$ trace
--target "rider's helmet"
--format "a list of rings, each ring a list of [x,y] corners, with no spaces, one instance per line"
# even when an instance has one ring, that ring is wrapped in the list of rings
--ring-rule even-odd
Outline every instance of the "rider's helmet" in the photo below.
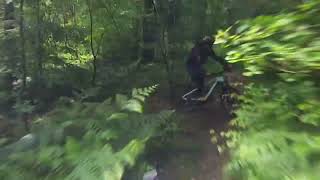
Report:
[[[209,36],[204,36],[206,37],[203,37],[200,44],[205,44],[211,46],[213,45],[215,41],[214,38],[213,38]]]

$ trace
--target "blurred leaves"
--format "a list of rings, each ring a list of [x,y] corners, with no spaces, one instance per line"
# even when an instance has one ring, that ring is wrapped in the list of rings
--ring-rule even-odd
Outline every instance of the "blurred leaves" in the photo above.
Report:
[[[230,124],[238,130],[231,130],[220,135],[227,139],[226,145],[231,149],[232,157],[227,169],[227,174],[231,177],[241,180],[299,179],[317,180],[319,176],[320,159],[318,158],[320,151],[320,112],[320,89],[319,85],[320,55],[320,41],[319,20],[320,8],[320,1],[314,0],[299,6],[295,11],[271,16],[261,16],[254,19],[242,21],[225,31],[219,31],[217,38],[224,48],[228,49],[227,58],[231,63],[241,63],[244,67],[244,76],[249,76],[252,83],[246,87],[244,95],[239,98],[242,102],[241,107],[236,111],[237,116]]]
[[[224,32],[220,30],[216,38],[221,42],[225,42],[222,46],[230,50],[227,55],[227,59],[231,62],[242,62],[247,66],[244,75],[247,76],[252,76],[261,74],[265,71],[276,71],[298,73],[309,73],[320,69],[320,62],[319,57],[317,54],[320,50],[319,41],[319,31],[316,27],[320,25],[312,23],[320,12],[319,7],[315,7],[311,12],[305,12],[300,7],[296,12],[271,16],[261,16],[256,18],[256,19],[243,21],[238,25]],[[235,34],[229,33],[231,32],[235,32]]]
[[[144,153],[146,144],[151,138],[158,137],[164,137],[176,130],[175,122],[171,118],[173,111],[165,111],[153,114],[147,114],[143,113],[144,100],[155,91],[157,85],[144,88],[136,88],[132,91],[131,96],[117,94],[112,102],[108,99],[101,103],[88,103],[75,101],[68,105],[60,104],[42,119],[36,122],[36,125],[33,130],[40,138],[41,146],[38,150],[36,149],[26,153],[16,153],[8,161],[0,163],[0,175],[1,179],[16,179],[6,172],[14,173],[30,179],[53,179],[87,180],[94,179],[120,180],[127,169],[135,165],[139,157]],[[60,137],[60,140],[53,141],[52,138]]]

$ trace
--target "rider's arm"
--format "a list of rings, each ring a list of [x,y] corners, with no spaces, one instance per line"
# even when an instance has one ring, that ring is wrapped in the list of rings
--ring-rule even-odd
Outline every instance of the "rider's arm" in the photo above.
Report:
[[[228,69],[228,65],[227,61],[223,58],[219,56],[216,55],[214,51],[210,48],[209,52],[210,50],[210,56],[215,60],[219,62],[224,68],[224,70],[227,70]]]

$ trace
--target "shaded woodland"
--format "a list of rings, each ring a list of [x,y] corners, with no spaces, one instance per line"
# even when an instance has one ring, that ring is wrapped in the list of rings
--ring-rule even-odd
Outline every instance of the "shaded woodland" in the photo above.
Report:
[[[316,180],[320,176],[319,169],[320,138],[319,134],[320,116],[320,81],[320,33],[319,28],[320,0],[255,0],[92,0],[2,0],[0,6],[0,146],[0,179],[64,179],[91,180],[97,179],[114,180],[126,179],[131,180],[142,179],[143,174],[157,166],[148,156],[157,156],[156,152],[167,148],[169,142],[184,131],[184,115],[179,109],[181,96],[190,83],[185,67],[185,60],[190,50],[199,39],[208,35],[216,38],[215,51],[229,62],[240,79],[245,79],[246,83],[232,82],[232,86],[240,86],[245,91],[237,97],[237,107],[232,117],[225,119],[226,129],[207,130],[211,137],[211,142],[221,154],[228,153],[228,161],[223,164],[223,176],[227,179],[245,180],[296,179]],[[210,63],[205,66],[209,73],[222,73],[222,67],[217,63]],[[201,117],[214,116],[215,107],[209,107],[196,116],[201,125]]]

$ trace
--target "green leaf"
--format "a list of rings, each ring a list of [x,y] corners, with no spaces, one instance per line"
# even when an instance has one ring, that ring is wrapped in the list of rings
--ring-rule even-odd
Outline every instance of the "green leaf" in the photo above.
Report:
[[[127,103],[128,101],[128,97],[124,95],[120,94],[116,94],[115,98],[115,102],[118,107],[120,108],[124,107]]]
[[[122,108],[125,110],[129,110],[127,111],[141,113],[143,112],[143,107],[141,103],[138,100],[132,99],[130,100],[129,100],[127,104]]]
[[[115,113],[111,115],[108,119],[109,120],[116,120],[127,119],[129,117],[127,113]]]
[[[69,160],[74,161],[78,159],[81,153],[81,149],[82,149],[80,144],[74,139],[70,137],[68,137],[65,145],[66,155],[67,153],[67,159],[71,159]]]

